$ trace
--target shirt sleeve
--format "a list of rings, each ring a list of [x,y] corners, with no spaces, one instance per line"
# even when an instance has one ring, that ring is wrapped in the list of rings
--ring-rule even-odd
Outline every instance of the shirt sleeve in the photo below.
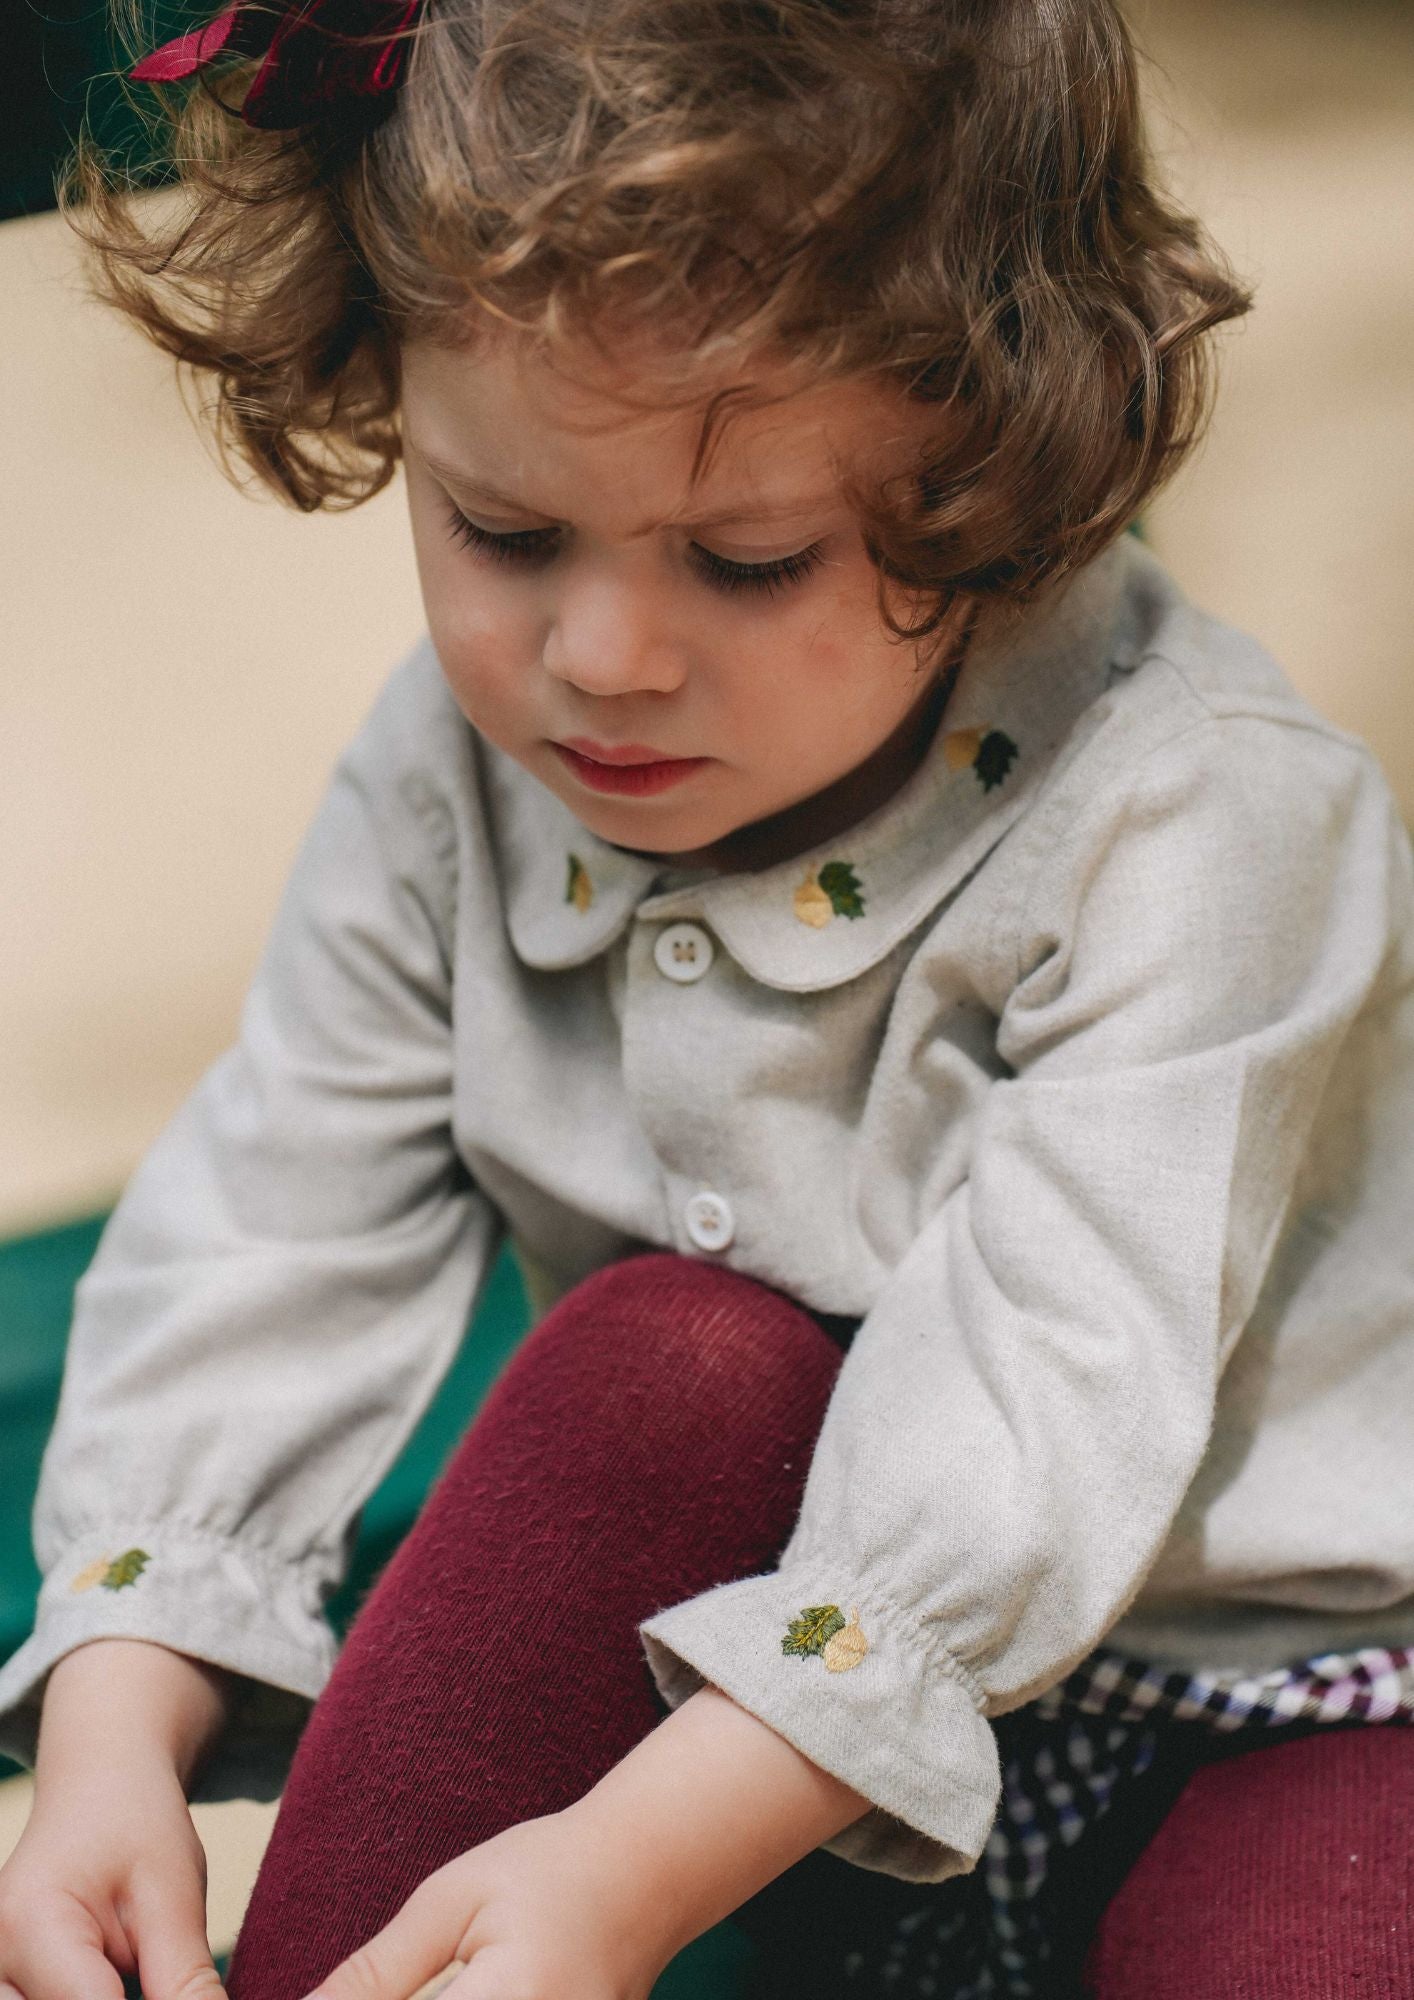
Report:
[[[345,1573],[362,1504],[395,1459],[453,1361],[500,1236],[501,1220],[471,1180],[453,1145],[450,971],[455,836],[446,799],[410,757],[407,668],[395,673],[337,770],[297,856],[243,1011],[238,1040],[206,1073],[132,1175],[78,1287],[57,1416],[43,1460],[33,1515],[33,1541],[43,1581],[34,1633],[0,1671],[0,1751],[32,1767],[44,1677],[61,1655],[84,1642],[113,1635],[155,1640],[241,1675],[232,1721],[197,1773],[194,1798],[276,1797],[310,1705],[327,1679],[338,1647],[322,1607]]]
[[[1160,743],[1117,780],[1091,762],[1051,799],[995,1038],[1001,1073],[983,1096],[965,1178],[938,1202],[864,1318],[844,1358],[814,1451],[797,1522],[774,1572],[735,1579],[657,1613],[638,1628],[655,1681],[671,1706],[711,1682],[874,1805],[825,1847],[848,1861],[908,1880],[939,1881],[976,1865],[1000,1801],[999,1761],[989,1720],[1033,1699],[1076,1667],[1127,1609],[1157,1555],[1209,1441],[1220,1373],[1252,1310],[1288,1206],[1326,1077],[1353,1020],[1395,973],[1394,935],[1410,926],[1409,845],[1378,764],[1351,737],[1256,715],[1208,715]]]

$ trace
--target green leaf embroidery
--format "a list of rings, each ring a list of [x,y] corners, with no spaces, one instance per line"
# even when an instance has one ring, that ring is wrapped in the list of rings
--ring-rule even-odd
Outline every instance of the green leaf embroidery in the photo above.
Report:
[[[1018,753],[1018,746],[1004,731],[993,729],[983,737],[972,766],[986,791],[1002,783]]]
[[[831,861],[821,868],[818,875],[819,885],[830,898],[835,913],[850,918],[856,918],[864,915],[865,907],[860,882],[851,863],[843,861]]]
[[[593,899],[593,886],[588,873],[578,856],[572,853],[568,857],[568,870],[566,890],[564,900],[572,903],[582,912],[588,908]]]
[[[782,1642],[782,1654],[801,1656],[820,1654],[833,1634],[844,1627],[846,1621],[838,1606],[831,1604],[804,1608],[789,1624],[788,1635]]]
[[[130,1548],[113,1560],[101,1580],[102,1587],[111,1591],[135,1584],[146,1565],[151,1559],[148,1553],[140,1548]]]

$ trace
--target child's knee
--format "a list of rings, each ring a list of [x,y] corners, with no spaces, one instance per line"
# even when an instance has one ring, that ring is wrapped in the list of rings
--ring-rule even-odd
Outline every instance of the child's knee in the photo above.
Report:
[[[767,1285],[728,1268],[669,1252],[653,1251],[620,1260],[593,1273],[555,1303],[530,1338],[539,1360],[575,1365],[601,1384],[604,1395],[623,1398],[641,1413],[655,1406],[671,1409],[676,1424],[693,1414],[708,1423],[729,1422],[738,1435],[755,1421],[771,1426],[800,1412],[821,1419],[840,1361],[840,1348],[803,1306]]]
[[[1414,1738],[1400,1727],[1322,1728],[1216,1759],[1196,1772],[1109,1904],[1098,1925],[1087,1963],[1088,1991],[1125,2000],[1141,1992],[1158,2000],[1211,2000],[1259,1986],[1296,1995],[1315,1990],[1314,1964],[1340,1991],[1408,1992],[1408,1943],[1402,1926],[1407,1912]]]

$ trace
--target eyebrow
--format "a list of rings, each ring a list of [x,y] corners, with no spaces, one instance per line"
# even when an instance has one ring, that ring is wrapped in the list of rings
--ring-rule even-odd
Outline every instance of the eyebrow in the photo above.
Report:
[[[836,505],[838,496],[833,493],[827,496],[807,495],[780,502],[773,506],[741,506],[716,510],[698,515],[676,517],[672,525],[693,529],[711,528],[731,524],[762,524],[791,521],[822,512]],[[537,512],[513,496],[505,494],[472,474],[414,446],[428,468],[453,485],[474,493],[482,500],[518,511]],[[628,531],[627,539],[640,540],[653,532],[660,523],[649,522]]]

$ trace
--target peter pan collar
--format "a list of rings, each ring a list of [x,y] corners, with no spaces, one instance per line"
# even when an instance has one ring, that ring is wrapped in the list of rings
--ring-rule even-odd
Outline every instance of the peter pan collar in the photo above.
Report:
[[[699,921],[708,927],[752,978],[783,991],[814,992],[856,977],[883,958],[959,885],[1028,805],[1056,751],[1081,712],[1104,691],[1112,664],[1126,648],[1126,584],[1153,560],[1127,534],[1047,601],[1032,607],[1005,634],[973,646],[924,761],[886,804],[819,848],[758,871],[716,875],[684,886],[652,889],[664,865],[604,843],[517,762],[481,738],[508,927],[514,950],[525,963],[548,971],[580,966],[607,949],[634,918]]]

